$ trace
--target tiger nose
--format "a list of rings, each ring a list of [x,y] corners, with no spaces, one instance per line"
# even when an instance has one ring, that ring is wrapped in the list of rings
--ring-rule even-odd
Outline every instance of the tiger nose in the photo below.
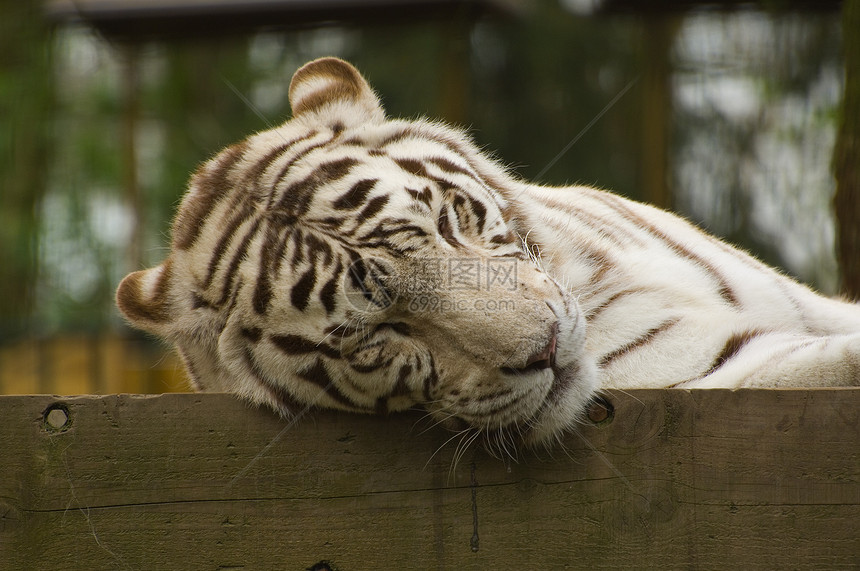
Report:
[[[557,322],[551,326],[549,340],[545,347],[528,357],[526,364],[523,370],[539,370],[549,368],[555,365],[555,361],[558,332],[559,327]]]

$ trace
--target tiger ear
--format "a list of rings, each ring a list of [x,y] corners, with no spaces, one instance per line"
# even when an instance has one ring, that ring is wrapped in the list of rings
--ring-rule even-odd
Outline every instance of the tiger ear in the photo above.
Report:
[[[379,123],[385,119],[384,112],[377,97],[365,79],[351,64],[336,58],[328,57],[315,60],[304,65],[293,76],[289,90],[289,98],[294,118],[309,120],[314,123],[323,123],[333,128],[339,124],[340,128],[356,126],[366,122]]]
[[[171,273],[170,257],[160,265],[150,269],[133,272],[127,275],[118,286],[116,297],[117,307],[130,323],[136,327],[156,334],[163,335],[167,333],[174,316],[171,307],[169,292],[169,285]]]

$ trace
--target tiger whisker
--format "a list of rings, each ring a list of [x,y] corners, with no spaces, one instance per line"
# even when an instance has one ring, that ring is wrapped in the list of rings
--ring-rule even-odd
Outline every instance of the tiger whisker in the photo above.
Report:
[[[317,343],[317,347],[321,345],[331,336],[340,329],[344,330],[341,336],[341,341],[343,341],[346,332],[350,323],[354,318],[349,318],[343,322],[339,325],[330,331],[322,340]]]
[[[426,470],[428,465],[439,452],[450,442],[458,437],[460,437],[465,433],[467,433],[473,429],[471,427],[459,431],[449,438],[438,447],[428,459],[424,465],[423,470]]]
[[[422,435],[447,421],[452,418],[456,418],[456,413],[452,412],[448,413],[443,410],[432,412],[429,411],[414,423],[412,428],[414,429],[417,424],[427,419],[431,419],[434,421],[428,427],[418,432],[418,435]],[[438,413],[443,413],[445,416],[441,418],[435,418],[434,415]]]
[[[477,438],[481,435],[481,431],[476,429],[467,429],[461,438],[457,445],[451,465],[448,472],[448,485],[456,474],[456,470],[459,463],[462,458]]]

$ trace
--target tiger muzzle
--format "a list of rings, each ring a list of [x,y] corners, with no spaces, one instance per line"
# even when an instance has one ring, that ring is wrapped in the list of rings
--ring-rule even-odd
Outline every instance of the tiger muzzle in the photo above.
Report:
[[[530,355],[527,359],[524,367],[520,368],[502,367],[502,371],[509,374],[516,374],[526,372],[537,371],[554,367],[556,360],[556,354],[559,326],[557,321],[551,326],[549,339],[544,348]]]

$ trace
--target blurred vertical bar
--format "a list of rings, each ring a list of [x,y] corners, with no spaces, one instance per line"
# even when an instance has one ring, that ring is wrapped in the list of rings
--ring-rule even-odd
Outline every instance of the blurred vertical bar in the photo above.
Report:
[[[679,25],[680,17],[667,12],[650,12],[643,17],[643,45],[644,69],[642,95],[642,106],[640,177],[644,200],[663,208],[673,208],[672,190],[670,186],[669,137],[673,103],[671,81],[672,72],[671,51]]]
[[[0,346],[32,333],[32,318],[37,278],[39,229],[36,214],[45,191],[53,105],[52,78],[50,62],[52,48],[51,35],[41,15],[41,3],[0,0],[0,264]],[[5,385],[5,379],[0,378],[0,393]]]
[[[443,64],[443,83],[441,91],[440,115],[446,120],[461,126],[467,122],[468,113],[470,62],[470,38],[472,29],[477,16],[476,8],[469,4],[464,4],[458,8],[450,21],[443,22],[442,26],[447,27],[447,38]]]
[[[141,269],[143,262],[143,229],[145,224],[143,203],[139,188],[136,139],[139,110],[139,65],[138,48],[134,43],[121,44],[123,113],[121,142],[122,146],[122,181],[125,199],[132,217],[132,227],[127,253],[127,267],[131,270]]]
[[[46,168],[49,145],[52,105],[50,60],[51,42],[37,3],[0,0],[0,162],[0,194],[2,201],[0,212],[0,259],[3,265],[0,281],[0,340],[20,334],[28,328],[32,308],[37,265],[38,233],[36,212],[46,185]]]
[[[845,84],[842,106],[841,121],[833,158],[833,169],[837,184],[834,203],[837,225],[837,259],[839,263],[842,294],[854,300],[860,300],[860,0],[845,0],[843,7],[843,50],[845,61]]]

